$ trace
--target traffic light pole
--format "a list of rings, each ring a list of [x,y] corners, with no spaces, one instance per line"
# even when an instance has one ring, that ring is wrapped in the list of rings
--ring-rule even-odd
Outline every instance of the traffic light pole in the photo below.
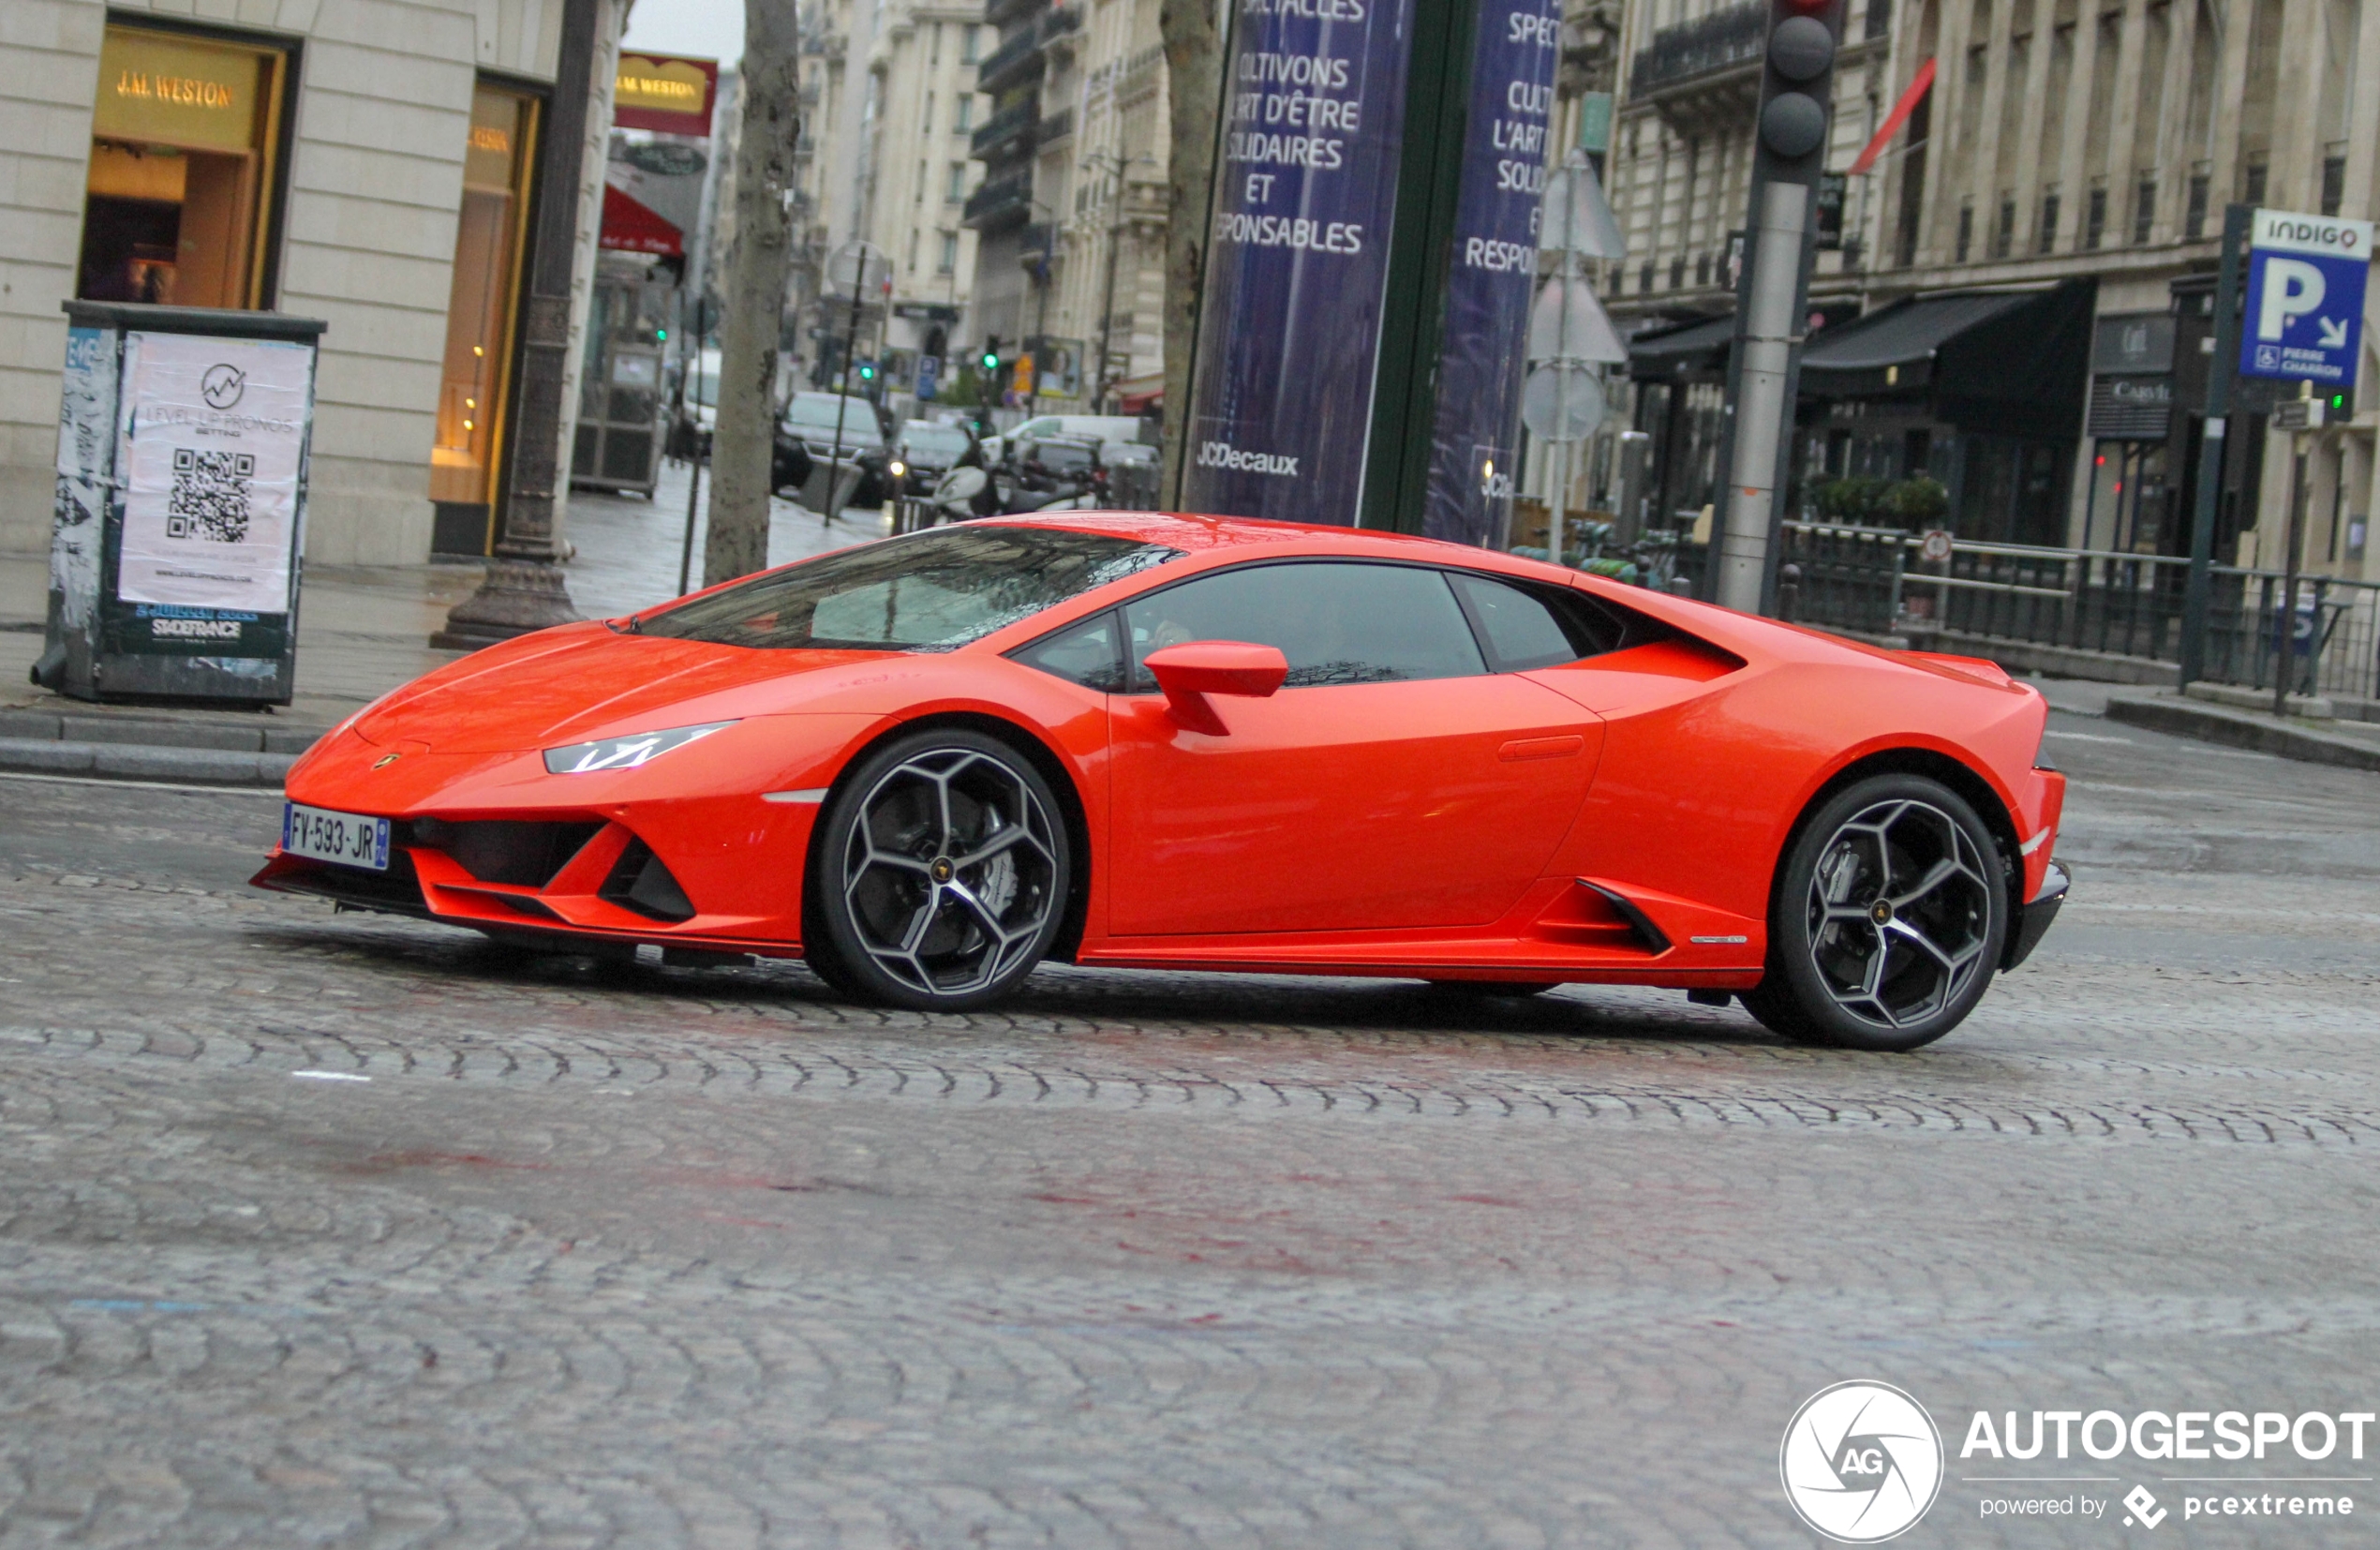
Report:
[[[2226,206],[2212,331],[2213,353],[2209,367],[2179,651],[2178,685],[2185,687],[2203,676],[2210,599],[2212,561],[2233,380],[2240,349],[2238,316],[2242,267],[2254,213],[2250,205],[2235,202]]]
[[[1748,209],[1746,271],[1740,285],[1730,374],[1733,414],[1723,464],[1728,479],[1721,529],[1714,535],[1714,601],[1743,612],[1761,612],[1769,598],[1782,495],[1789,483],[1803,319],[1814,249],[1810,215],[1825,159],[1833,68],[1846,0],[1771,0]]]

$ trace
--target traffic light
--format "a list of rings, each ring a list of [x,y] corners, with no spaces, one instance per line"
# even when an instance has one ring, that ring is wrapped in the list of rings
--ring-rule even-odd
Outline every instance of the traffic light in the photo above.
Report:
[[[859,365],[858,372],[861,382],[871,382],[875,380],[876,370],[875,364],[871,362],[864,362]]]
[[[2339,425],[2352,420],[2355,414],[2354,390],[2350,387],[2330,392],[2328,396],[2326,422],[2331,425]]]
[[[1000,365],[999,335],[988,335],[979,362],[981,368],[988,373],[997,372]]]
[[[1832,81],[1842,0],[1772,0],[1759,122],[1760,144],[1773,163],[1764,170],[1770,177],[1815,184],[1822,167]]]

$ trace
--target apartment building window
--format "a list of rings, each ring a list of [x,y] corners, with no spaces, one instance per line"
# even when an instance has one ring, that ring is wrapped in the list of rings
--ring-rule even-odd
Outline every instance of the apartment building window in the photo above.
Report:
[[[2014,191],[2004,191],[2000,201],[1997,219],[1992,241],[1992,257],[2002,261],[2012,255],[2016,221],[2016,205]]]
[[[1656,266],[1652,260],[1646,260],[1642,263],[1640,271],[1639,288],[1640,293],[1650,293],[1656,287]]]
[[[266,306],[276,166],[290,60],[282,50],[202,40],[177,34],[111,25],[103,33],[76,288],[78,298],[246,309]]]
[[[2260,151],[2248,154],[2243,165],[2241,201],[2253,205],[2260,205],[2266,196],[2268,170],[2268,153]]]
[[[1971,200],[1962,201],[1958,215],[1956,243],[1956,261],[1961,263],[1970,261],[1974,224],[1974,213]]]
[[[923,122],[923,132],[930,136],[932,132],[936,102],[935,93],[930,91],[926,96]]]
[[[913,275],[916,272],[921,236],[921,232],[914,227],[910,231],[906,261],[906,270]]]
[[[1669,274],[1669,288],[1674,291],[1684,288],[1686,269],[1686,260],[1682,255],[1672,260]]]
[[[971,66],[979,64],[979,27],[971,23],[964,29],[961,64]]]
[[[2053,186],[2044,192],[2041,202],[2039,228],[2035,241],[2035,252],[2046,256],[2054,251],[2060,213],[2061,199],[2058,189]]]
[[[2095,251],[2101,247],[2105,237],[2107,209],[2107,190],[2103,185],[2089,189],[2081,246],[2086,250]]]
[[[967,162],[953,162],[948,165],[948,172],[945,196],[946,202],[959,202],[964,201],[966,190]]]
[[[955,122],[953,127],[955,132],[964,133],[972,130],[974,98],[972,95],[963,95],[959,99]]]
[[[1866,10],[1864,27],[1864,38],[1873,39],[1886,36],[1890,29],[1891,7],[1889,0],[1868,0]]]
[[[930,36],[930,66],[939,67],[945,23],[937,22],[932,25]]]
[[[927,162],[921,159],[918,165],[916,176],[913,186],[913,203],[922,203],[929,179]]]
[[[2187,182],[2184,234],[2189,239],[2195,240],[2205,237],[2209,212],[2210,186],[2210,167],[2207,162],[2196,163]]]
[[[954,273],[957,264],[959,238],[955,232],[944,231],[940,236],[940,247],[937,270],[938,274],[946,276]]]
[[[2339,142],[2328,145],[2322,166],[2321,193],[2321,214],[2327,216],[2337,216],[2340,213],[2343,200],[2346,150],[2346,142]]]
[[[2134,246],[2147,245],[2150,240],[2153,229],[2157,192],[2157,185],[2153,176],[2143,176],[2136,181],[2132,239]]]
[[[1710,256],[1706,253],[1698,256],[1695,262],[1695,282],[1698,288],[1706,286],[1710,283],[1712,264]]]

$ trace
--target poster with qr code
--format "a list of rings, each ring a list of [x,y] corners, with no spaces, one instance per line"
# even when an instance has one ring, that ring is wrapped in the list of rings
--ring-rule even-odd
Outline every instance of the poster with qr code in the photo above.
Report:
[[[305,455],[314,350],[305,344],[135,332],[126,338],[120,429],[125,488],[117,596],[126,602],[280,614],[289,612],[299,486]]]

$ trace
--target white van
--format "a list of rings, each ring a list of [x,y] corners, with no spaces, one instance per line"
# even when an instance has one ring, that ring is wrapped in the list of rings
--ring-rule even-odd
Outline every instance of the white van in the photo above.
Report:
[[[1021,439],[1061,435],[1087,438],[1104,443],[1116,441],[1154,444],[1153,428],[1148,421],[1131,416],[1061,415],[1053,414],[1032,417],[996,437],[986,437],[982,443],[988,467],[1004,463],[1007,446]]]

